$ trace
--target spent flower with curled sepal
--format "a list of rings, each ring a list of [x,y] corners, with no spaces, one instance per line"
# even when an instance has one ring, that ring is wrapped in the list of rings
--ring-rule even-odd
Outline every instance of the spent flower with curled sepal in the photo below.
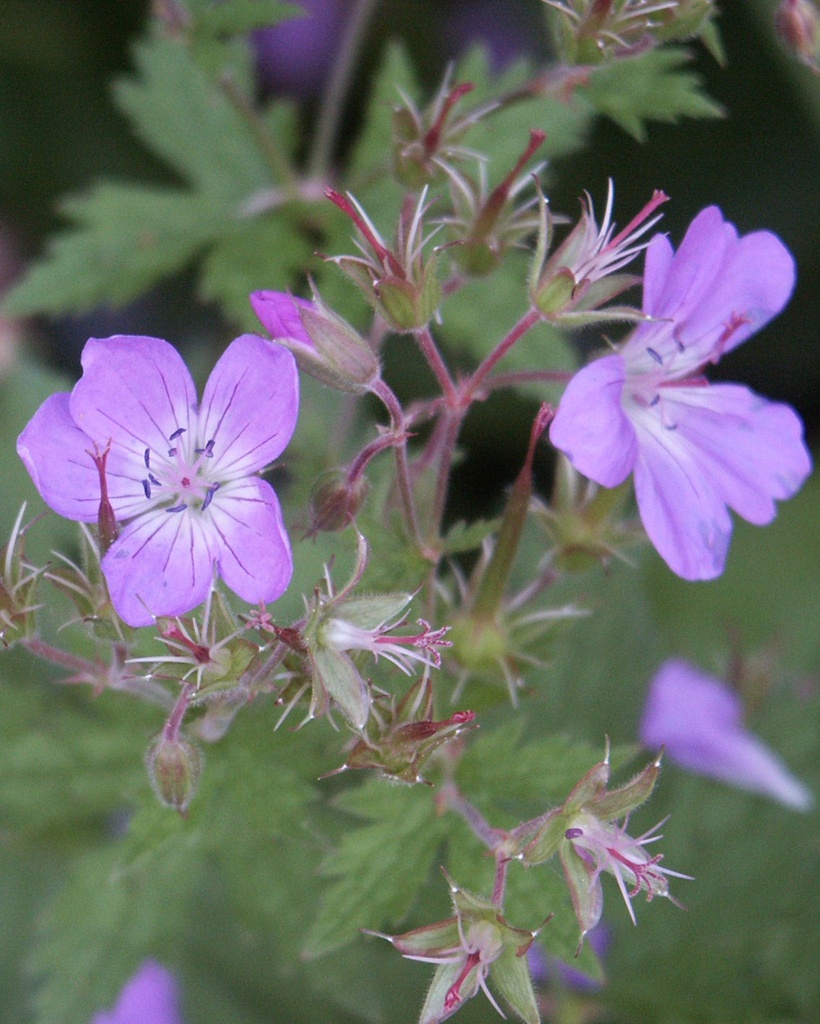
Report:
[[[428,782],[420,774],[421,767],[439,747],[461,735],[471,727],[476,715],[471,711],[456,712],[445,720],[434,720],[432,685],[430,675],[426,673],[411,685],[399,702],[391,694],[387,708],[377,699],[372,703],[370,716],[361,735],[354,740],[341,767],[325,774],[329,776],[353,769],[373,769],[384,777],[412,784]]]
[[[441,229],[440,225],[425,235],[424,221],[427,210],[427,188],[423,190],[415,206],[409,198],[402,206],[394,248],[389,248],[357,200],[349,193],[345,196],[328,187],[326,196],[349,217],[357,229],[360,256],[348,255],[324,257],[329,262],[334,263],[355,282],[371,305],[396,332],[409,333],[426,327],[436,312],[442,297],[441,287],[437,277],[438,250],[434,250],[429,258],[425,257],[424,250],[434,235]]]
[[[472,276],[483,276],[495,269],[508,248],[522,246],[524,240],[535,232],[539,225],[539,216],[536,210],[537,196],[532,194],[517,202],[520,196],[543,166],[539,165],[525,174],[521,173],[529,160],[544,141],[547,133],[533,129],[528,145],[504,179],[491,191],[488,186],[486,162],[479,158],[477,179],[453,167],[447,168],[454,213],[441,221],[447,225],[449,238],[455,243],[450,251],[460,270]]]
[[[711,19],[718,12],[714,0],[542,0],[551,10],[557,48],[564,61],[573,64],[597,64],[609,59],[630,56],[662,43],[701,36],[713,51],[719,49]]]
[[[0,552],[0,647],[9,648],[19,640],[32,636],[36,631],[35,614],[40,605],[35,602],[37,582],[46,570],[30,566],[25,559],[25,538],[26,528],[22,525],[27,505],[23,502],[11,531],[9,539]]]
[[[121,529],[100,562],[115,610],[129,626],[149,625],[159,616],[181,616],[206,600],[215,569],[231,589],[248,602],[271,601],[283,594],[292,573],[292,552],[274,489],[257,475],[285,449],[295,426],[298,409],[297,368],[289,351],[250,334],[235,339],[216,363],[198,405],[193,380],[178,351],[161,339],[135,335],[88,340],[82,354],[83,375],[71,393],[54,394],[43,404],[17,440],[18,452],[46,503],[64,517],[86,523],[99,521],[102,472],[106,481],[106,498]]]
[[[605,758],[586,773],[572,790],[563,805],[512,830],[499,846],[499,852],[528,866],[540,865],[557,854],[562,864],[581,932],[581,941],[600,919],[603,909],[602,872],[614,875],[632,920],[636,922],[631,899],[643,890],[649,900],[656,896],[666,897],[679,906],[678,901],[669,892],[668,877],[692,878],[661,866],[662,854],[650,855],[644,847],[663,837],[655,834],[660,824],[636,839],[627,834],[628,816],[651,795],[659,774],[660,758],[656,759],[624,786],[608,791],[610,773],[609,743]]]
[[[621,272],[649,243],[640,240],[661,218],[653,212],[669,198],[657,189],[651,199],[623,230],[616,234],[612,219],[614,188],[611,178],[608,183],[607,201],[600,228],[597,222],[591,197],[587,194],[582,203],[581,218],[560,245],[550,254],[556,221],[544,197],[540,196],[539,234],[529,279],[530,296],[534,307],[547,319],[569,327],[579,327],[597,323],[620,321],[633,322],[646,318],[639,310],[629,305],[615,306],[605,305],[624,291],[640,282],[640,276]]]
[[[393,108],[393,161],[396,175],[401,182],[411,188],[420,188],[441,179],[442,173],[450,173],[454,164],[477,155],[460,144],[462,139],[472,126],[497,107],[497,103],[493,102],[464,112],[457,112],[461,100],[475,88],[473,83],[452,84],[451,69],[448,70],[432,101],[422,110],[408,97],[401,92],[401,103]]]
[[[193,678],[197,686],[191,704],[207,700],[212,693],[222,695],[238,686],[247,668],[260,651],[260,646],[246,638],[247,624],[238,625],[227,604],[214,583],[206,599],[201,615],[192,617],[158,618],[159,638],[167,650],[164,654],[131,658],[127,663],[149,666],[152,678],[187,682]]]
[[[455,916],[434,924],[394,936],[376,932],[367,932],[389,941],[407,959],[436,964],[436,970],[419,1019],[419,1024],[438,1024],[453,1015],[466,1001],[482,991],[499,1015],[506,1017],[487,984],[488,977],[494,988],[515,1013],[528,1024],[539,1024],[540,1020],[526,954],[538,933],[512,927],[504,920],[499,905],[461,889],[448,878]]]

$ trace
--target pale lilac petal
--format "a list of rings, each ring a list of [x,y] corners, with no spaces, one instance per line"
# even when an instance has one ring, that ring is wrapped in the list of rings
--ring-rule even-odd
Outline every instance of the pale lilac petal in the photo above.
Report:
[[[250,474],[266,467],[282,452],[291,438],[297,420],[299,399],[298,375],[294,358],[285,348],[253,335],[242,335],[231,343],[216,364],[205,388],[200,414],[200,444],[214,440],[214,456],[209,472],[216,476]]]
[[[634,429],[622,406],[621,399],[626,373],[624,362],[619,355],[611,355],[595,361],[578,372],[570,381],[561,399],[558,410],[550,427],[550,439],[553,445],[565,453],[572,464],[584,475],[606,487],[613,487],[623,482],[633,469],[637,453],[637,441]]]
[[[17,451],[45,502],[58,514],[72,520],[87,522],[96,521],[99,507],[99,475],[88,452],[93,449],[93,441],[75,425],[69,411],[69,393],[59,393],[51,396],[43,403],[17,439]]]
[[[811,460],[803,439],[803,425],[797,414],[787,405],[769,402],[743,386],[726,384],[706,387],[668,387],[662,392],[665,413],[699,459],[700,470],[723,501],[745,519],[757,525],[763,525],[772,521],[776,514],[775,500],[789,499],[797,492],[811,471]]]
[[[179,353],[168,343],[160,339],[141,336],[115,336],[107,339],[89,339],[83,351],[83,375],[71,395],[70,410],[75,423],[103,448],[110,439],[113,443],[112,452],[121,449],[131,454],[135,473],[139,474],[145,448],[156,452],[168,449],[170,435],[179,429],[190,431],[192,413],[196,406],[196,392],[189,372]]]
[[[806,811],[814,804],[811,792],[789,772],[779,757],[742,725],[742,701],[729,687],[681,659],[671,659],[664,664],[651,682],[640,728],[641,743],[652,748],[665,747],[666,757],[689,770],[747,790],[766,795],[794,809]]]
[[[684,433],[677,429],[664,427],[653,415],[638,422],[639,454],[635,466],[634,479],[637,502],[644,528],[658,552],[676,574],[688,580],[713,579],[723,572],[732,529],[731,519],[723,501],[703,471],[700,452],[692,447]]]
[[[102,560],[102,569],[105,575],[114,608],[125,622],[133,627],[150,625],[157,616],[175,616],[184,614],[204,602],[212,582],[219,553],[209,515],[189,510],[175,513],[160,509],[140,516],[125,527]]]
[[[116,1006],[111,1010],[97,1013],[90,1024],[181,1024],[177,983],[171,972],[154,961],[149,960],[144,963],[123,988]]]
[[[220,490],[208,510],[219,541],[219,572],[229,588],[249,603],[274,601],[286,590],[292,574],[292,559],[290,545],[278,500],[271,486],[255,477],[227,485]]]
[[[257,316],[273,340],[288,338],[301,343],[312,349],[314,345],[303,325],[299,313],[300,308],[316,310],[315,303],[301,298],[295,297],[288,293],[269,291],[256,291],[250,295],[250,302]]]
[[[739,239],[734,227],[724,221],[718,207],[709,207],[694,219],[678,252],[673,255],[668,242],[654,238],[647,250],[644,284],[644,312],[662,322],[640,324],[621,351],[634,373],[656,371],[660,361],[667,377],[680,378],[694,373],[708,362],[717,362],[720,357],[750,337],[783,309],[792,294],[795,278],[794,259],[780,240],[771,232],[759,231]]]

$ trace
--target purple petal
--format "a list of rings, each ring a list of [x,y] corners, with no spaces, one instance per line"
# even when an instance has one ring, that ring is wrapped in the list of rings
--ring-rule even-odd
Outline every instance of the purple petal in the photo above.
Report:
[[[116,1006],[110,1011],[104,1011],[95,1015],[90,1024],[181,1024],[177,983],[172,973],[151,959],[144,963],[123,988]]]
[[[658,235],[647,249],[644,283],[644,311],[662,322],[641,324],[621,350],[633,372],[656,370],[651,361],[660,357],[668,377],[689,376],[709,361],[715,362],[754,333],[782,310],[793,292],[795,274],[794,259],[780,240],[770,232],[758,231],[739,239],[734,226],[724,221],[719,208],[711,206],[700,213],[691,224],[678,252],[673,255],[670,244]]]
[[[611,355],[597,360],[581,370],[571,379],[561,399],[558,410],[550,427],[550,439],[553,445],[564,452],[572,464],[584,475],[606,487],[613,487],[623,482],[632,470],[637,456],[637,443],[635,431],[621,404],[621,400],[626,374],[625,363],[619,355]]]
[[[641,743],[654,749],[664,745],[668,758],[689,770],[747,790],[767,795],[791,808],[806,811],[813,805],[813,796],[805,786],[791,775],[781,760],[765,744],[742,726],[742,705],[738,696],[726,685],[682,660],[672,658],[664,664],[651,682],[640,728]]]
[[[299,394],[297,369],[292,355],[283,347],[253,335],[243,335],[231,343],[216,364],[205,388],[200,414],[200,440],[203,446],[209,440],[215,440],[213,462],[209,470],[215,478],[253,473],[269,465],[284,449],[292,436],[298,414]]]
[[[642,522],[653,545],[674,572],[685,579],[702,580],[714,578],[722,574],[733,526],[724,502],[702,470],[699,451],[692,449],[684,432],[664,426],[653,416],[638,421],[639,453],[634,472],[635,491]]]
[[[273,340],[289,338],[313,348],[313,342],[302,324],[299,309],[317,309],[314,303],[287,293],[271,291],[256,291],[250,295],[250,302],[257,316]]]
[[[152,624],[156,616],[175,616],[185,614],[203,602],[213,581],[214,567],[219,558],[219,551],[209,516],[193,509],[175,513],[160,509],[142,515],[126,526],[102,560],[102,569],[107,581],[112,602],[117,612],[126,623],[134,627]]]
[[[219,539],[219,571],[227,586],[248,603],[275,601],[286,590],[292,574],[292,559],[290,545],[277,498],[269,484],[256,478],[249,478],[223,487],[209,508],[214,530]]]
[[[193,381],[184,362],[174,347],[160,339],[141,336],[115,336],[107,339],[89,339],[82,353],[83,375],[71,394],[70,409],[74,422],[102,447],[112,440],[112,453],[119,450],[131,455],[135,475],[140,476],[144,450],[161,451],[167,449],[170,435],[179,429],[190,430],[191,414],[197,404]]]
[[[776,515],[775,501],[790,498],[797,492],[811,471],[811,460],[803,439],[803,425],[797,414],[787,405],[768,402],[744,386],[727,384],[704,387],[664,388],[664,400],[677,429],[697,452],[701,469],[723,501],[745,519],[757,525],[769,524]]]
[[[710,579],[722,573],[732,529],[726,505],[757,526],[770,522],[776,514],[775,501],[793,496],[811,471],[811,460],[802,439],[802,424],[790,406],[768,402],[740,385],[666,387],[656,406],[630,406],[641,450],[635,469],[636,494],[643,523],[652,542],[674,572],[687,579]]]
[[[51,396],[44,402],[24,429],[17,440],[17,451],[45,502],[57,513],[69,519],[86,522],[96,521],[100,498],[99,475],[88,452],[93,450],[93,441],[75,425],[69,411],[69,393],[59,393]]]

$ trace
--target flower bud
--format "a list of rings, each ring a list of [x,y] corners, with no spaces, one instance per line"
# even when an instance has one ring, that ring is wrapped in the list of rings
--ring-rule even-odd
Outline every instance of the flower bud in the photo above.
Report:
[[[169,740],[162,732],[151,742],[146,755],[146,764],[151,784],[158,799],[166,806],[185,814],[197,789],[203,766],[204,759],[200,749],[180,736]]]
[[[365,476],[360,476],[354,482],[350,482],[346,473],[338,469],[326,471],[315,483],[310,496],[311,527],[310,533],[342,531],[354,521],[364,502],[368,488],[368,482]]]
[[[820,14],[815,4],[807,0],[782,0],[775,13],[775,28],[781,41],[788,51],[800,61],[818,72],[818,49],[820,45]]]
[[[0,647],[9,648],[19,639],[32,636],[36,633],[35,611],[40,606],[34,603],[35,592],[37,581],[44,570],[33,568],[26,563],[24,557],[24,531],[22,521],[26,507],[25,502],[19,512],[8,542],[0,551]]]

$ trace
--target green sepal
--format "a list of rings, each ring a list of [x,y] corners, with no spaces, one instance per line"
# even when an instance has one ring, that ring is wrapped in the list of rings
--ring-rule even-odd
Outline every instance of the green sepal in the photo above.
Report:
[[[361,730],[367,722],[370,706],[370,692],[366,681],[348,656],[331,649],[321,647],[311,653],[314,671],[322,686],[339,707],[350,722],[356,729]]]
[[[527,1024],[539,1024],[540,1020],[527,959],[525,955],[534,937],[530,934],[529,941],[517,948],[512,945],[507,945],[498,959],[491,964],[489,974],[494,985],[507,1003]]]

